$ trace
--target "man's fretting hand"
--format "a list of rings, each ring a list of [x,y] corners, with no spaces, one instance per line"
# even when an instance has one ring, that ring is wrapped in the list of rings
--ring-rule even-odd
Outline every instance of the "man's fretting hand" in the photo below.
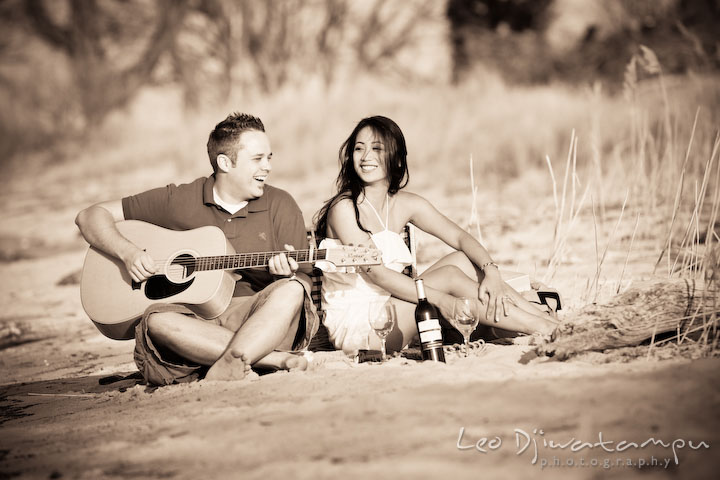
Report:
[[[268,265],[269,272],[273,275],[281,277],[290,277],[299,269],[298,262],[282,253],[270,258]],[[288,251],[295,251],[294,247],[285,243],[284,248]]]

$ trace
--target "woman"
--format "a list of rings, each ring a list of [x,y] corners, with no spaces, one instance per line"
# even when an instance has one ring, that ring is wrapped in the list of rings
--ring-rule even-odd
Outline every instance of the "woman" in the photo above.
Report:
[[[330,339],[337,348],[349,351],[365,348],[379,348],[380,342],[369,326],[368,316],[376,314],[382,303],[392,297],[398,311],[398,322],[386,341],[389,350],[400,350],[410,342],[417,333],[414,317],[416,294],[414,281],[400,272],[411,262],[411,254],[398,232],[409,222],[442,240],[456,250],[429,267],[422,275],[428,300],[438,308],[442,316],[448,319],[452,318],[454,299],[461,296],[473,299],[480,324],[523,333],[550,333],[556,325],[555,319],[526,300],[503,281],[496,265],[485,248],[469,234],[442,214],[423,197],[403,190],[408,181],[407,154],[404,136],[396,123],[386,117],[374,116],[361,120],[340,148],[341,169],[336,182],[338,193],[328,200],[316,216],[316,235],[322,239],[321,248],[337,244],[374,246],[382,251],[383,264],[353,272],[339,273],[325,272],[323,276],[323,304],[326,312],[324,320]]]

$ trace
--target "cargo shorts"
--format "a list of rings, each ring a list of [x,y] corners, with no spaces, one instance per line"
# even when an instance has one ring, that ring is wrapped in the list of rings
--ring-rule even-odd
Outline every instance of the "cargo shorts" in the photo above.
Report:
[[[148,332],[147,320],[152,313],[175,312],[195,317],[223,327],[230,323],[241,326],[256,311],[264,305],[272,292],[284,283],[296,280],[282,279],[274,282],[253,296],[234,297],[226,310],[218,317],[211,319],[204,319],[184,305],[176,304],[160,303],[149,305],[135,329],[135,340],[134,360],[145,381],[150,385],[165,385],[195,381],[204,377],[210,367],[197,364],[181,357],[170,350],[154,344]],[[319,318],[306,286],[298,281],[304,288],[304,303],[291,352],[298,352],[306,349],[319,326]]]

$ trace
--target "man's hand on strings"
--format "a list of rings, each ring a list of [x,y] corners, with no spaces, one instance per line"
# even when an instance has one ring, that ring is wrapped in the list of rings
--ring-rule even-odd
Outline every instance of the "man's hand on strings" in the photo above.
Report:
[[[139,248],[137,248],[130,256],[123,260],[125,266],[133,281],[140,283],[141,282],[146,280],[157,272],[157,268],[153,259],[146,251]]]
[[[270,258],[268,265],[269,272],[273,275],[281,277],[289,277],[293,276],[300,266],[298,264],[294,259],[289,257],[283,253],[281,253]],[[285,243],[284,248],[288,251],[295,251],[294,247]]]

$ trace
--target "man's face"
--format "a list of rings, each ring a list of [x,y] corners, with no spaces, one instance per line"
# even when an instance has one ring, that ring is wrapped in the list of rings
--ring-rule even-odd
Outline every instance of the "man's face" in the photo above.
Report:
[[[262,196],[266,179],[272,169],[271,163],[272,153],[268,137],[264,132],[256,131],[247,131],[242,133],[238,141],[239,145],[236,158],[235,167],[231,166],[228,172],[228,176],[236,197],[237,201],[248,201]]]

